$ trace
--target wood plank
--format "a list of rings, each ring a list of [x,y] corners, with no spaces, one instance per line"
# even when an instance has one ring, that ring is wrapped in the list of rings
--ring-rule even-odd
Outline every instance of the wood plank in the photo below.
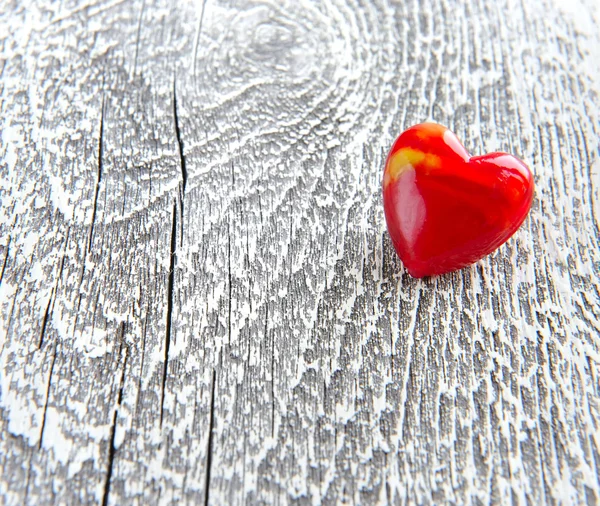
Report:
[[[596,504],[600,499],[600,221],[600,35],[600,9],[594,0],[467,1],[449,0],[192,1],[95,0],[52,3],[6,1],[0,11],[0,493],[2,504],[408,504]],[[403,268],[385,231],[380,192],[383,159],[401,129],[428,119],[450,126],[473,154],[504,149],[526,160],[535,172],[536,196],[530,216],[512,240],[470,269],[432,279],[414,280]]]

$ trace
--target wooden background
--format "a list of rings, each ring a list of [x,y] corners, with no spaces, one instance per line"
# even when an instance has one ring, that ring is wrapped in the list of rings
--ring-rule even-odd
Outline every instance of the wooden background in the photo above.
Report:
[[[2,504],[490,504],[600,504],[600,6],[596,0],[206,0],[202,1],[98,0],[64,1],[0,0],[0,500]],[[530,217],[511,241],[470,269],[432,279],[412,280],[396,257],[385,229],[380,190],[383,162],[392,141],[405,127],[429,119],[448,125],[473,153],[504,149],[525,159],[535,172],[536,194]]]

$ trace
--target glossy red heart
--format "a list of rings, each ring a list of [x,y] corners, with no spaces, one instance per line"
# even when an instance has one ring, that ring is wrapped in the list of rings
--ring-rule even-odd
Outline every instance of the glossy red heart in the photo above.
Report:
[[[415,277],[441,274],[462,268],[491,253],[511,237],[524,221],[532,203],[534,184],[531,172],[523,162],[510,154],[496,153],[471,157],[455,135],[445,127],[432,123],[424,123],[410,128],[402,133],[395,142],[387,158],[383,179],[383,201],[388,230],[397,253],[410,274]]]

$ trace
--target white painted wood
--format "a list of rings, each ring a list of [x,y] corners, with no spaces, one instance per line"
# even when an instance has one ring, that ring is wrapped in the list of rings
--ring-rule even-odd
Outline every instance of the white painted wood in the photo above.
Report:
[[[130,0],[44,2],[5,0],[0,7],[0,493],[2,504],[576,504],[600,503],[600,249],[600,78],[600,13],[597,0],[401,0],[162,1]],[[462,272],[419,281],[407,276],[385,232],[380,192],[383,159],[394,137],[404,128],[430,118],[451,127],[471,152],[510,150],[531,164],[537,185],[533,210],[521,230],[494,254]]]

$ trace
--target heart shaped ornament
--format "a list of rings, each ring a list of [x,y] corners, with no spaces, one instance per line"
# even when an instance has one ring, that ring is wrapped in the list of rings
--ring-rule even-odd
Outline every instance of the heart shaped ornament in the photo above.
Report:
[[[514,234],[526,218],[533,199],[534,184],[531,172],[523,162],[512,155],[498,152],[472,157],[453,133],[442,125],[425,123],[410,128],[402,133],[395,142],[387,158],[383,179],[383,203],[388,230],[395,249],[410,274],[416,278],[441,274],[459,269],[471,264],[494,251]]]

